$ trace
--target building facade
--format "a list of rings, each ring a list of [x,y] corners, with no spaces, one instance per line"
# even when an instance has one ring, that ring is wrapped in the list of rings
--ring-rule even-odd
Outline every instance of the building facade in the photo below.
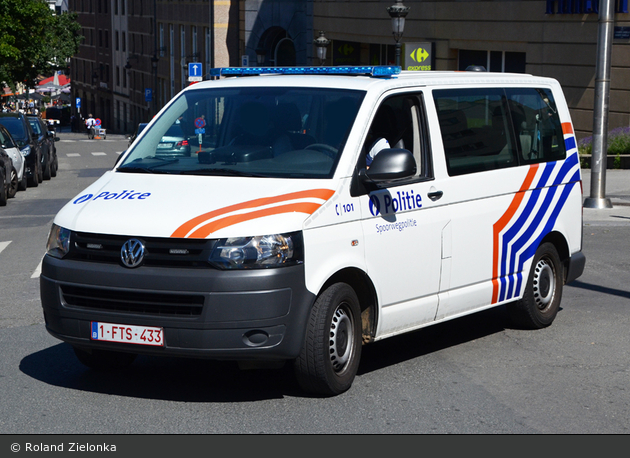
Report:
[[[397,2],[389,0],[69,0],[69,10],[78,12],[85,39],[71,65],[74,99],[81,99],[78,111],[85,117],[89,112],[103,119],[103,126],[115,132],[130,133],[139,122],[146,122],[169,100],[189,84],[188,65],[200,63],[206,80],[211,67],[240,66],[320,65],[314,41],[322,30],[330,41],[324,65],[356,65],[395,64],[396,48],[387,8]],[[407,0],[402,3],[409,8],[400,44],[400,59],[404,68],[415,70],[463,70],[470,64],[481,65],[492,71],[520,72],[556,78],[563,86],[579,139],[592,132],[599,0]],[[630,17],[627,0],[615,0],[615,37],[613,41],[609,119],[609,129],[630,125]]]

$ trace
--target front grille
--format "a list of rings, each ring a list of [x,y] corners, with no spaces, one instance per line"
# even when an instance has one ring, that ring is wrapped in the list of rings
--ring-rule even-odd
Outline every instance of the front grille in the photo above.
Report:
[[[61,290],[65,304],[75,307],[96,310],[164,316],[187,316],[192,317],[201,315],[204,302],[204,296],[196,295],[165,293],[145,293],[97,288],[89,288],[70,285],[61,285]]]
[[[140,237],[135,237],[143,242],[145,246],[145,255],[142,265],[157,267],[176,267],[211,268],[207,261],[217,240]],[[67,259],[116,264],[122,265],[121,258],[121,247],[132,236],[123,236],[72,232],[70,243],[70,250]]]

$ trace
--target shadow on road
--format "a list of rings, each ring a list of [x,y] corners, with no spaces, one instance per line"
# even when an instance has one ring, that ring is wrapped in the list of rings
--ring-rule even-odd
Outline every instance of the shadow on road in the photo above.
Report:
[[[61,343],[24,357],[19,368],[24,374],[47,384],[77,390],[122,396],[185,402],[244,402],[289,397],[311,397],[300,390],[293,375],[292,366],[289,362],[281,369],[240,370],[236,363],[193,359],[147,356],[139,356],[131,366],[124,370],[116,372],[102,372],[88,369],[77,360],[70,345]],[[361,364],[358,373],[359,377],[395,366],[403,362],[503,331],[508,326],[503,308],[499,307],[364,346]]]
[[[567,286],[585,289],[605,294],[617,296],[630,299],[630,291],[621,290],[607,287],[600,285],[593,284],[587,283],[577,280],[576,280],[567,285]]]

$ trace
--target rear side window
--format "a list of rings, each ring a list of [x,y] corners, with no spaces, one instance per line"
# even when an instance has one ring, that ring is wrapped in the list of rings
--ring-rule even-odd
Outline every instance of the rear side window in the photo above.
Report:
[[[432,92],[436,104],[449,175],[453,176],[526,164],[551,161],[562,159],[566,156],[561,125],[551,91],[544,89],[522,88],[509,89],[491,88],[471,88],[463,89],[436,90]]]

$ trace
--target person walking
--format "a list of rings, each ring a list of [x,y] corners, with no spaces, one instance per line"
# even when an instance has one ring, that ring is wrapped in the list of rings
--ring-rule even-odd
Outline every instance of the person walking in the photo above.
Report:
[[[88,138],[90,139],[94,139],[95,135],[95,119],[94,119],[92,114],[88,114],[88,118],[85,122],[88,132]]]

